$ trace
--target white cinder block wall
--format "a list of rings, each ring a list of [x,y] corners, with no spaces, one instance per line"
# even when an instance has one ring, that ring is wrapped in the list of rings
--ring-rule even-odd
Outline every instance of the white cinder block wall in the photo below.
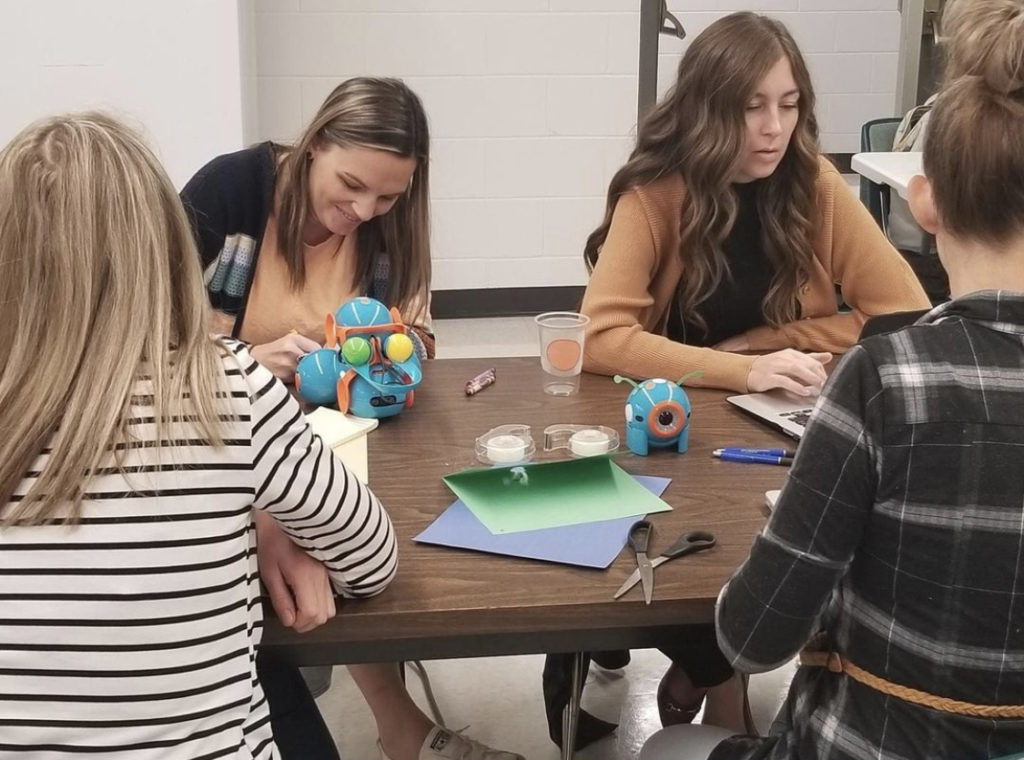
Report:
[[[240,148],[255,131],[245,123],[247,96],[246,67],[253,56],[241,31],[254,22],[250,0],[177,0],[173,4],[129,0],[0,0],[0,146],[5,144],[31,121],[54,114],[90,108],[105,108],[143,129],[177,187],[183,185],[197,168],[217,154]]]
[[[432,127],[432,183],[434,290],[584,284],[583,240],[601,219],[608,180],[629,153],[635,126],[640,0],[258,0],[256,11],[258,137],[290,142],[336,83],[353,75],[399,76],[423,98]],[[740,9],[762,10],[786,22],[805,53],[817,88],[824,149],[829,152],[856,152],[861,122],[894,113],[900,21],[895,0],[700,0],[689,7],[676,0],[668,4],[692,38],[721,15]],[[659,92],[671,83],[685,43],[662,35],[659,63]]]

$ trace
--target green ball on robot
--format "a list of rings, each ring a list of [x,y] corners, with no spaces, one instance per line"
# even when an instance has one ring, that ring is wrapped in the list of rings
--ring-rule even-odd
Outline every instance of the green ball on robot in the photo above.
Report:
[[[351,365],[356,366],[360,366],[366,364],[370,360],[372,353],[371,345],[367,339],[357,336],[345,340],[341,350],[343,358]]]

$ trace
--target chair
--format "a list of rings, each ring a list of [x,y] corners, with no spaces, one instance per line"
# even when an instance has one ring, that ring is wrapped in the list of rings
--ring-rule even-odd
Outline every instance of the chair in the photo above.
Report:
[[[920,243],[910,243],[905,240],[906,232],[898,223],[901,218],[911,219],[909,209],[901,199],[897,199],[902,210],[897,209],[897,225],[890,229],[890,217],[891,203],[889,186],[876,183],[861,175],[860,182],[860,198],[887,237],[896,245],[912,268],[920,281],[933,305],[948,300],[949,294],[948,278],[936,254],[934,237],[918,229]],[[903,119],[895,117],[870,120],[861,127],[861,150],[865,152],[883,152],[892,150],[897,127]]]
[[[892,150],[896,131],[901,119],[890,117],[868,121],[861,127],[861,152],[883,152]],[[890,201],[888,185],[876,183],[862,176],[860,180],[860,198],[884,232],[888,237],[888,221]]]

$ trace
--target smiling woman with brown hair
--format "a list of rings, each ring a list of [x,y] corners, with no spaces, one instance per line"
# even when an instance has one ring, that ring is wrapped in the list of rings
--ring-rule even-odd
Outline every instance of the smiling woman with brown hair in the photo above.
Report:
[[[359,77],[342,82],[329,94],[294,145],[285,146],[267,142],[211,160],[185,186],[181,196],[192,219],[205,272],[208,296],[215,310],[214,329],[253,343],[252,356],[286,382],[291,382],[300,356],[320,348],[326,315],[354,296],[371,296],[401,311],[420,358],[433,357],[434,345],[429,308],[431,268],[429,230],[429,135],[426,115],[419,97],[400,80]],[[389,760],[426,760],[439,756],[433,747],[446,747],[476,760],[516,760],[517,754],[498,752],[432,723],[409,696],[395,663],[353,665],[348,668],[370,707],[378,727],[382,755]],[[262,578],[279,617],[300,632],[312,629],[336,613],[323,567],[294,548],[273,523],[257,515],[258,553]],[[273,668],[259,659],[258,663],[270,702],[278,744],[285,760],[334,759],[337,753],[312,699],[293,668]]]

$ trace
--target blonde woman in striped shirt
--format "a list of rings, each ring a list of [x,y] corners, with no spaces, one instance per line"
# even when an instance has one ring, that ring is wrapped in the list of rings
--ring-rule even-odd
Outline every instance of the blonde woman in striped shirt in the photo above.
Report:
[[[53,118],[23,130],[0,154],[0,519],[0,758],[39,759],[85,753],[106,758],[276,758],[266,702],[253,665],[262,627],[252,508],[272,514],[294,543],[325,564],[334,591],[352,598],[380,593],[396,573],[395,533],[380,503],[312,433],[285,387],[254,360],[240,343],[208,337],[208,305],[191,230],[172,185],[147,147],[129,129],[99,113]]]

